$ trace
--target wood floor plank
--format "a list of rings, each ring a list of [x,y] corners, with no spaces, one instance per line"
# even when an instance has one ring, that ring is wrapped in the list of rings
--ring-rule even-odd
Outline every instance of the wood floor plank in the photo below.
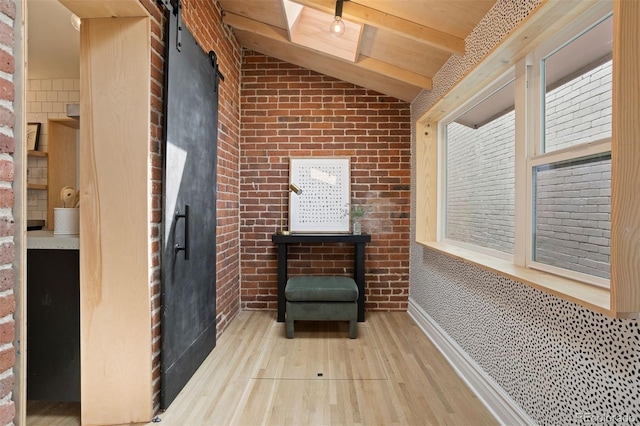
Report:
[[[47,401],[27,401],[27,419],[26,424],[29,426],[76,426],[80,425],[80,403],[51,402]]]
[[[258,370],[255,379],[317,379],[334,380],[341,379],[360,380],[387,379],[377,348],[366,344],[373,341],[368,324],[361,324],[359,328],[360,339],[348,339],[348,323],[344,322],[333,323],[325,322],[306,322],[297,326],[295,339],[281,339],[281,324],[275,323],[268,338],[279,340],[277,344],[273,344],[271,350]],[[284,363],[287,367],[276,371],[278,367]],[[342,329],[338,333],[334,332],[340,325]]]

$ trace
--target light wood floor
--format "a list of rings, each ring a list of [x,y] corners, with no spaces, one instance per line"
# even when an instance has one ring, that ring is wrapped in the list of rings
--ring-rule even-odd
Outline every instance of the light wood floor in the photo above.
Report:
[[[295,339],[285,339],[285,324],[275,322],[275,312],[251,311],[241,312],[219,339],[217,346],[166,412],[159,414],[160,426],[257,425],[491,425],[498,424],[406,313],[367,312],[366,322],[358,324],[358,339],[348,339],[348,323],[314,322],[297,322]],[[62,422],[60,412],[47,423],[47,414],[29,415],[28,425],[79,425],[79,417]]]
[[[348,425],[357,424],[380,425],[418,425],[427,424],[472,425],[498,424],[456,374],[441,355],[406,313],[368,312],[366,322],[358,324],[358,339],[348,339],[347,323],[313,322],[297,322],[295,339],[285,339],[285,324],[275,322],[275,312],[254,311],[240,313],[220,339],[216,348],[166,412],[160,415],[162,425]]]
[[[75,426],[80,425],[80,403],[51,402],[45,401],[27,401],[27,425],[32,426]]]

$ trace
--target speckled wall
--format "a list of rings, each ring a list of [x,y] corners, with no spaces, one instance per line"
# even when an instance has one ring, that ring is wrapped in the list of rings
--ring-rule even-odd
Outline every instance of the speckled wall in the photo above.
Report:
[[[467,353],[489,375],[538,423],[548,425],[585,424],[640,424],[640,325],[638,320],[612,319],[522,284],[435,252],[413,242],[411,248],[410,273],[410,298],[432,317]],[[434,79],[434,92],[421,94],[412,104],[412,120],[413,124],[412,153],[415,159],[415,121],[443,94],[469,70],[501,39],[535,8],[541,1],[515,0],[500,0],[467,40],[467,55],[452,58]],[[415,194],[412,194],[412,239],[415,239]],[[415,160],[412,165],[412,187],[415,187]]]

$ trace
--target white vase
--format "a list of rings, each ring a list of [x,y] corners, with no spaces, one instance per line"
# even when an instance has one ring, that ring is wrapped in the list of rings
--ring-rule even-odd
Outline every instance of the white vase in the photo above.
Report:
[[[354,220],[353,223],[353,227],[352,231],[354,235],[360,235],[361,233],[361,222],[358,220]]]

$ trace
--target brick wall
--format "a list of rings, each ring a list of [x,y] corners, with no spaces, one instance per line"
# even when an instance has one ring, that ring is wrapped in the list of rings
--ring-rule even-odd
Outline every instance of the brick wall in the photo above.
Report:
[[[515,176],[515,115],[513,111],[485,125],[475,129],[453,122],[447,126],[447,161],[446,238],[473,244],[507,253],[513,253],[514,232]]]
[[[150,226],[152,267],[150,286],[152,318],[152,360],[153,399],[154,409],[158,411],[160,402],[161,346],[161,278],[162,216],[162,188],[163,169],[162,147],[164,138],[163,131],[163,117],[164,57],[164,32],[165,20],[164,15],[153,0],[140,0],[140,3],[146,7],[150,14],[151,28],[151,89],[150,110],[151,114],[149,150],[151,174],[151,221]]]
[[[11,424],[15,415],[15,406],[11,396],[15,379],[13,370],[16,355],[13,343],[15,335],[15,322],[14,318],[15,306],[14,286],[15,282],[12,263],[14,259],[14,225],[12,211],[14,207],[14,193],[12,187],[14,176],[14,168],[13,155],[15,147],[14,131],[15,121],[14,109],[15,91],[14,81],[15,63],[13,54],[14,44],[14,35],[13,24],[16,17],[16,3],[12,0],[1,0],[0,5],[0,167],[0,424]]]
[[[535,221],[534,260],[542,263],[596,276],[606,279],[610,278],[611,178],[611,157],[606,156],[550,167],[542,167],[534,172],[535,180]]]
[[[545,143],[547,152],[558,150],[586,141],[594,141],[611,136],[612,100],[612,60],[603,64],[546,94],[546,132]]]
[[[410,104],[247,50],[243,55],[241,96],[242,112],[241,135],[241,183],[240,187],[241,235],[242,307],[248,309],[277,309],[277,255],[270,236],[279,229],[280,197],[288,184],[289,157],[328,156],[347,156],[351,158],[352,176],[351,196],[353,204],[368,204],[372,209],[362,222],[363,231],[372,234],[372,242],[366,248],[367,310],[406,310],[408,301],[410,178]],[[353,260],[352,246],[326,245],[290,246],[289,275],[316,274],[352,274]]]

